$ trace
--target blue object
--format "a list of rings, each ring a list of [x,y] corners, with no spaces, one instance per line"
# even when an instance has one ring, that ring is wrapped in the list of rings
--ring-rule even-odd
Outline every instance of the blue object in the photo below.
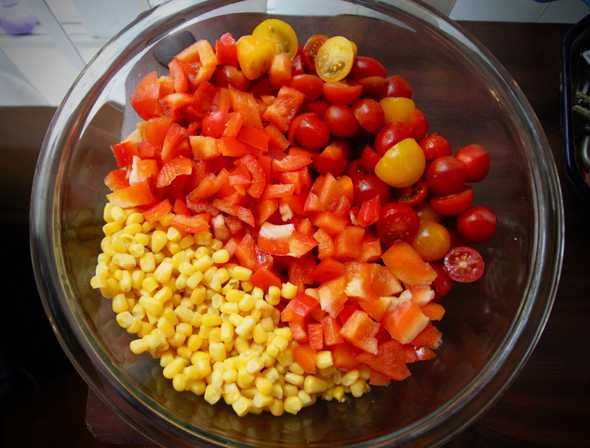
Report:
[[[31,34],[33,30],[37,23],[37,18],[32,15],[11,15],[9,16],[0,16],[0,27],[7,33],[11,35],[26,35]]]

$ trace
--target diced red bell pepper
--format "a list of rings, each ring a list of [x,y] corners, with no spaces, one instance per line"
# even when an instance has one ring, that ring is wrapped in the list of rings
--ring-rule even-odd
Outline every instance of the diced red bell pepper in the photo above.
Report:
[[[170,185],[178,176],[191,175],[193,166],[190,159],[183,157],[178,157],[167,162],[163,165],[157,178],[156,185],[159,189]]]
[[[294,194],[300,195],[304,193],[307,194],[311,185],[311,179],[308,167],[306,167],[300,170],[289,172],[283,172],[279,173],[279,178],[283,183],[288,184],[292,184],[294,187]]]
[[[170,77],[172,79],[174,91],[178,93],[187,93],[190,88],[189,81],[185,73],[181,64],[176,59],[172,59],[168,65],[169,69]]]
[[[214,111],[207,114],[203,119],[201,125],[201,135],[216,138],[220,138],[223,134],[227,120],[229,119],[229,115],[227,112],[219,111]]]
[[[321,188],[318,195],[323,210],[330,211],[337,211],[344,216],[343,212],[347,212],[352,202],[353,192],[353,187],[352,180],[347,176],[342,176],[336,180],[332,174],[328,173],[324,178]]]
[[[322,229],[332,236],[340,234],[344,230],[346,226],[347,222],[343,217],[339,216],[332,212],[321,212],[316,215],[313,221],[314,225]]]
[[[289,253],[289,245],[295,233],[295,226],[292,224],[277,225],[266,222],[260,227],[260,229],[257,240],[260,248],[274,255],[285,256]]]
[[[167,132],[163,144],[161,154],[161,159],[165,162],[170,160],[180,155],[181,155],[178,149],[183,141],[187,140],[188,134],[186,129],[176,123],[172,123]],[[190,151],[188,154],[181,154],[190,158]]]
[[[322,318],[321,324],[323,332],[323,336],[324,344],[329,347],[344,342],[344,340],[340,334],[341,327],[337,320],[330,316],[326,316]]]
[[[381,257],[382,253],[380,240],[374,237],[365,235],[364,239],[363,239],[361,255],[358,261],[367,262],[373,262],[379,260]]]
[[[157,71],[153,71],[149,73],[139,82],[134,91],[131,98],[131,102],[132,106],[139,116],[145,120],[147,120],[158,115],[160,111],[159,102],[159,87]]]
[[[369,384],[375,386],[386,386],[390,384],[390,378],[373,369],[370,369],[370,373]]]
[[[334,176],[340,176],[347,168],[350,155],[350,147],[346,141],[335,141],[330,144],[320,153],[314,156],[314,168],[321,174],[325,174],[330,173]]]
[[[365,230],[361,227],[351,226],[347,226],[343,231],[336,236],[335,241],[335,258],[346,260],[353,260],[359,258],[361,253],[364,234]]]
[[[247,190],[252,182],[251,175],[247,168],[242,165],[237,165],[230,173],[229,171],[227,182],[228,182],[227,186],[236,190],[240,195],[246,195]]]
[[[303,321],[295,320],[288,323],[291,330],[292,335],[294,340],[298,342],[308,342],[308,335],[304,326]]]
[[[216,141],[213,137],[203,136],[190,136],[189,140],[193,155],[196,160],[206,160],[214,158],[219,156],[220,154]]]
[[[281,281],[280,277],[268,269],[263,267],[261,267],[255,271],[251,278],[251,281],[254,286],[260,287],[263,291],[267,291],[270,286],[281,286]]]
[[[304,205],[304,211],[305,213],[309,213],[316,212],[321,210],[321,206],[319,198],[314,192],[310,192],[307,196]]]
[[[383,319],[385,314],[390,306],[392,302],[392,298],[385,296],[383,297],[359,298],[357,301],[362,309],[367,313],[370,317],[379,322]]]
[[[267,134],[263,129],[254,127],[246,126],[242,126],[238,134],[237,139],[250,146],[257,149],[262,152],[267,152],[269,147],[269,142],[270,138]]]
[[[186,203],[184,199],[177,198],[174,202],[173,210],[175,214],[185,216],[191,216],[191,212],[190,210],[186,205]]]
[[[346,276],[342,275],[342,276],[323,283],[318,290],[321,308],[332,317],[336,317],[340,313],[348,299],[345,293],[346,281]]]
[[[232,157],[236,158],[245,156],[253,153],[253,149],[247,145],[233,137],[223,137],[217,140],[217,149],[219,154],[226,157]]]
[[[231,234],[234,235],[239,234],[244,229],[244,225],[243,221],[239,220],[239,219],[232,216],[225,216],[224,220]]]
[[[337,318],[340,323],[340,324],[344,324],[348,319],[355,311],[360,310],[359,306],[355,303],[347,302],[342,309],[338,314]]]
[[[202,83],[208,81],[212,76],[218,63],[217,57],[211,45],[208,41],[203,39],[198,41],[185,49],[175,57],[181,64],[187,76],[193,85],[198,86]]]
[[[158,154],[158,149],[153,145],[147,141],[143,141],[139,143],[138,149],[138,153],[139,157],[143,159],[150,158],[155,158]]]
[[[367,365],[376,371],[396,381],[402,381],[410,376],[410,372],[405,364],[405,353],[403,347],[396,341],[389,341],[380,345],[377,351],[372,356],[367,353],[362,353],[357,356],[357,360]]]
[[[307,328],[308,338],[309,344],[312,349],[319,351],[323,349],[324,345],[322,323],[314,323],[312,324],[308,324]]]
[[[183,232],[191,234],[203,232],[209,229],[209,225],[210,217],[207,213],[191,216],[175,215],[170,224]]]
[[[199,213],[207,213],[211,216],[216,216],[221,212],[217,208],[212,205],[209,200],[191,201],[189,197],[186,197],[186,203],[187,207],[193,212],[198,214]]]
[[[226,122],[223,133],[223,137],[237,137],[242,126],[244,121],[241,113],[237,112],[230,112],[228,118]]]
[[[430,323],[409,343],[413,346],[418,347],[426,347],[432,349],[438,349],[442,341],[442,333],[433,325]]]
[[[313,228],[311,221],[307,218],[306,218],[299,220],[299,221],[296,225],[296,231],[307,236],[312,236]]]
[[[223,87],[218,89],[216,94],[213,100],[212,109],[215,113],[216,112],[223,114],[226,119],[226,121],[229,116],[229,112],[231,108],[231,96],[228,88]]]
[[[316,351],[312,349],[309,345],[303,344],[297,344],[293,349],[293,355],[294,359],[303,369],[306,373],[311,374],[315,374],[317,369],[316,366],[317,355]]]
[[[134,156],[139,156],[139,145],[132,141],[127,140],[117,144],[112,145],[112,150],[118,167],[129,167],[131,164]]]
[[[242,117],[244,125],[258,128],[262,128],[262,123],[258,104],[252,93],[244,92],[236,89],[230,86],[229,88],[232,102],[232,109],[236,112],[240,113]]]
[[[174,83],[173,79],[169,76],[161,76],[158,78],[159,90],[159,99],[161,99],[170,94],[175,93],[174,84]]]
[[[275,100],[266,110],[263,115],[264,119],[274,124],[283,132],[287,131],[291,122],[301,107],[305,99],[304,94],[292,88],[283,85],[280,89]]]
[[[346,283],[345,292],[347,296],[359,298],[372,298],[373,294],[372,285],[371,285],[373,278],[373,264],[354,262],[350,262],[345,264],[346,274]]]
[[[277,200],[273,199],[264,199],[259,201],[257,205],[257,213],[258,219],[257,221],[258,225],[261,225],[267,221],[278,209],[279,205]]]
[[[252,181],[250,186],[248,190],[249,195],[255,198],[260,198],[264,192],[266,185],[266,175],[257,158],[250,154],[244,156],[239,160],[239,164],[245,167],[250,172],[252,177]]]
[[[357,215],[357,222],[359,226],[363,227],[367,227],[377,222],[379,219],[381,207],[379,194],[368,200],[363,201]]]
[[[319,302],[314,298],[303,293],[299,293],[296,298],[290,300],[287,305],[283,310],[281,314],[281,320],[284,322],[289,322],[295,320],[305,319],[312,311],[320,306]]]
[[[127,180],[127,170],[124,168],[120,168],[111,171],[108,173],[104,180],[105,185],[113,192],[130,186]]]
[[[235,256],[239,264],[253,270],[257,270],[257,264],[255,248],[255,241],[250,233],[245,233],[241,240],[237,246],[235,252]]]
[[[298,287],[300,291],[304,289],[305,285],[313,284],[312,275],[316,267],[316,264],[313,255],[309,254],[300,258],[298,258],[289,260],[288,271],[288,278],[290,282]]]
[[[313,274],[313,280],[321,284],[329,281],[344,275],[345,271],[345,265],[338,261],[331,258],[324,258],[317,267]]]
[[[155,159],[147,159],[143,160],[136,156],[134,156],[131,168],[128,179],[130,185],[132,185],[141,182],[147,181],[149,179],[158,177],[159,170],[158,164]]]
[[[322,229],[319,229],[314,233],[313,238],[318,242],[318,259],[323,260],[332,257],[334,254],[334,244],[333,240],[329,234]]]
[[[265,199],[276,199],[285,197],[290,196],[294,194],[295,188],[293,184],[270,184],[266,186],[263,197]]]
[[[292,76],[292,61],[288,53],[279,53],[274,56],[271,63],[268,74],[271,85],[275,88],[279,88],[290,83]]]
[[[427,286],[419,285],[413,285],[408,288],[412,295],[412,301],[421,307],[425,306],[434,299],[435,295],[434,291],[431,287]]]
[[[172,211],[172,207],[168,199],[164,199],[164,200],[151,207],[143,212],[143,215],[146,220],[151,223],[155,223]]]
[[[419,306],[409,300],[397,305],[388,310],[383,319],[382,325],[388,331],[392,338],[403,344],[411,342],[421,331],[425,329],[430,320],[422,312]]]
[[[231,238],[224,244],[224,249],[228,251],[230,257],[233,257],[237,249],[239,243],[238,242],[235,238]]]
[[[377,354],[378,350],[378,345],[377,340],[375,337],[379,329],[379,324],[373,321],[365,311],[355,311],[344,324],[340,332],[345,339],[360,349],[373,354]]]
[[[285,136],[274,124],[270,123],[265,127],[265,131],[269,138],[269,145],[270,149],[273,149],[279,151],[283,151],[288,148],[290,144],[288,140]]]
[[[215,48],[215,52],[217,57],[217,64],[222,65],[228,64],[236,67],[238,66],[237,51],[236,42],[234,38],[231,33],[224,33],[216,42]]]
[[[441,321],[444,316],[446,312],[444,307],[437,303],[430,303],[422,307],[422,312],[432,321]]]
[[[160,105],[162,109],[162,113],[165,117],[175,121],[184,119],[190,114],[189,111],[193,104],[193,96],[188,93],[173,93],[168,95],[160,100]]]
[[[250,226],[254,228],[255,222],[254,216],[251,210],[245,207],[235,205],[231,205],[221,199],[215,199],[211,205],[216,208],[222,212],[232,216],[234,216]]]
[[[388,250],[384,253],[382,257],[385,264],[397,278],[407,285],[429,285],[433,282],[437,275],[435,270],[428,263],[423,260],[415,249],[408,243],[401,241],[397,241],[392,244]]]
[[[280,159],[274,159],[272,162],[272,167],[274,171],[279,172],[296,171],[302,169],[311,164],[313,160],[311,153],[302,150],[296,151],[292,148],[286,156]]]
[[[335,367],[344,371],[348,371],[356,369],[361,363],[357,360],[357,356],[359,352],[356,348],[348,343],[345,342],[340,344],[335,345],[332,349],[333,362]]]
[[[107,200],[113,204],[123,208],[127,208],[153,204],[156,200],[147,181],[117,190],[107,195]]]

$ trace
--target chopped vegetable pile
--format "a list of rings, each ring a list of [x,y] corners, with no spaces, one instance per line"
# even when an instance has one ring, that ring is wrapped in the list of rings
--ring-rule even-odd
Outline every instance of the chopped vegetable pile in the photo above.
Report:
[[[490,157],[482,145],[468,144],[453,154],[450,143],[438,133],[427,134],[427,118],[414,104],[411,85],[399,75],[387,76],[387,69],[374,58],[357,55],[357,44],[342,36],[312,35],[301,49],[294,29],[284,21],[269,18],[236,42],[230,33],[223,34],[214,45],[202,39],[172,58],[167,76],[150,72],[137,85],[130,102],[141,119],[133,133],[112,148],[118,166],[104,178],[110,191],[104,211],[104,237],[92,285],[111,301],[118,325],[137,337],[129,345],[134,354],[148,353],[158,360],[175,390],[193,392],[212,404],[222,399],[239,415],[268,411],[274,416],[296,412],[320,399],[344,401],[347,393],[359,398],[371,388],[410,377],[409,364],[434,358],[443,336],[433,324],[446,314],[439,300],[450,292],[453,282],[470,283],[484,275],[484,261],[477,250],[465,244],[486,242],[496,231],[495,213],[482,206],[472,207],[474,192],[466,183],[481,181],[489,173]]]

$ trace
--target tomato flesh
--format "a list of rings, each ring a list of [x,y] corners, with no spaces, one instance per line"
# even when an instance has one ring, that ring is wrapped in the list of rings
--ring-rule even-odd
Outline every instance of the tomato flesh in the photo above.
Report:
[[[475,249],[464,246],[460,246],[452,249],[444,258],[444,268],[450,278],[456,282],[465,283],[471,283],[477,281],[483,276],[485,268],[485,263],[480,253]]]

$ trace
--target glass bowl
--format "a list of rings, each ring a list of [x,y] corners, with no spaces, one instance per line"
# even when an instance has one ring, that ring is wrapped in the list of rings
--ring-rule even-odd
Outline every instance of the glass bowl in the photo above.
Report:
[[[46,135],[37,168],[31,203],[31,251],[37,282],[47,314],[66,353],[90,387],[126,421],[151,440],[165,446],[190,446],[208,444],[231,446],[384,446],[413,443],[423,446],[440,444],[474,420],[503,392],[526,361],[539,338],[551,310],[562,263],[564,222],[560,187],[550,148],[533,110],[511,76],[483,47],[456,25],[424,5],[408,0],[389,1],[301,0],[213,1],[173,1],[145,13],[109,42],[85,68],[56,113]],[[445,340],[436,360],[412,366],[413,376],[405,382],[375,388],[369,395],[340,404],[321,402],[294,416],[249,415],[240,419],[224,403],[212,406],[188,392],[178,394],[162,376],[157,362],[146,356],[135,357],[128,351],[129,336],[115,324],[109,302],[88,286],[99,249],[105,192],[103,177],[115,164],[109,147],[133,129],[138,118],[127,103],[132,90],[140,78],[153,69],[164,71],[155,59],[153,49],[165,39],[183,31],[212,40],[228,30],[239,37],[268,15],[283,17],[293,25],[302,40],[314,33],[344,34],[359,44],[360,53],[380,58],[391,72],[403,75],[413,84],[417,104],[427,115],[431,129],[443,133],[455,147],[478,141],[491,152],[492,170],[487,180],[475,186],[477,202],[493,207],[499,217],[497,236],[480,248],[487,262],[487,275],[475,285],[458,286],[444,302],[448,313],[440,326]]]

